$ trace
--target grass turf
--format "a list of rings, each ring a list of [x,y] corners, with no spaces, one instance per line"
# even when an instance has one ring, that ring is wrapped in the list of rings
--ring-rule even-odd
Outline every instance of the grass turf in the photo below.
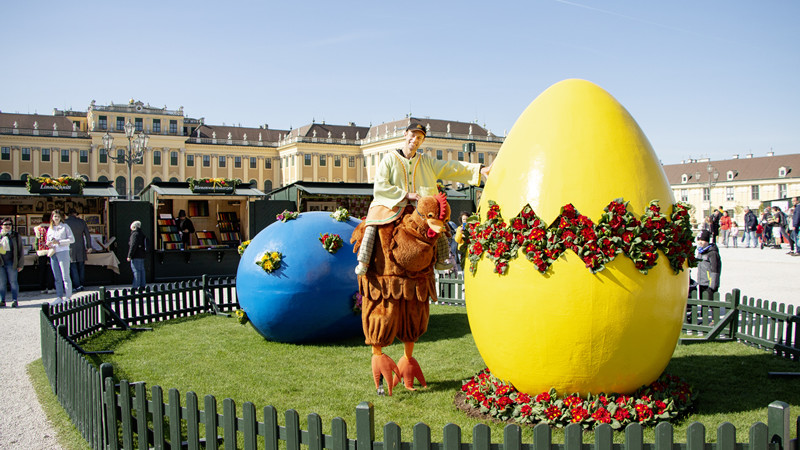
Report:
[[[478,423],[487,423],[492,429],[492,442],[501,442],[503,424],[468,417],[454,406],[453,399],[463,381],[485,367],[470,334],[465,308],[434,306],[428,331],[417,344],[414,353],[425,373],[429,388],[412,393],[399,385],[391,397],[379,397],[375,393],[370,371],[370,351],[361,337],[324,345],[294,345],[266,341],[249,325],[240,325],[235,319],[221,316],[198,316],[154,325],[152,332],[104,332],[81,343],[88,350],[115,350],[113,355],[92,356],[95,363],[109,362],[114,365],[115,377],[179,390],[183,397],[187,391],[216,396],[220,409],[222,399],[230,397],[239,405],[246,401],[254,402],[261,421],[262,406],[273,405],[279,412],[279,422],[283,424],[283,410],[297,410],[305,429],[307,414],[314,412],[322,416],[324,432],[330,433],[330,420],[337,416],[346,419],[350,436],[355,434],[355,406],[363,400],[375,404],[376,435],[382,440],[382,426],[390,421],[401,425],[403,441],[412,441],[411,427],[422,421],[431,427],[433,442],[441,442],[443,425],[454,423],[462,427],[462,440],[471,442],[471,428]],[[705,343],[678,346],[666,371],[689,381],[700,394],[694,413],[675,424],[675,442],[685,442],[687,425],[695,420],[705,424],[708,441],[716,441],[716,428],[726,420],[737,428],[737,441],[746,442],[749,428],[755,422],[767,420],[767,405],[776,399],[790,403],[794,416],[800,409],[800,379],[768,378],[767,371],[799,371],[798,364],[738,343]],[[384,350],[396,361],[402,354],[402,345],[398,343]],[[530,442],[532,435],[531,427],[523,427],[523,440]],[[654,431],[645,431],[645,442],[654,442]],[[553,437],[555,442],[563,442],[563,434],[556,430]],[[615,442],[624,442],[624,433],[615,433]]]

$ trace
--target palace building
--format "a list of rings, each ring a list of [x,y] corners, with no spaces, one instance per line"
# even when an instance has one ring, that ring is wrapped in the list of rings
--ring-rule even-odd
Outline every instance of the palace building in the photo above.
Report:
[[[111,181],[121,196],[127,192],[128,168],[125,162],[115,162],[113,156],[124,155],[131,143],[125,133],[125,126],[129,121],[134,127],[133,141],[141,131],[149,137],[141,162],[132,163],[133,193],[137,194],[152,181],[184,181],[190,178],[219,177],[242,180],[266,192],[299,181],[359,183],[372,183],[379,162],[386,153],[403,146],[403,131],[410,122],[419,122],[428,128],[427,138],[420,150],[440,159],[492,163],[504,139],[475,123],[413,117],[372,126],[338,125],[314,123],[290,130],[271,129],[267,124],[256,128],[205,124],[203,118],[195,119],[185,115],[182,107],[176,110],[152,106],[132,99],[126,104],[97,105],[93,100],[86,111],[56,110],[51,115],[0,113],[0,179],[26,179],[30,176],[74,176],[89,181]],[[103,142],[108,134],[113,140],[110,158]]]

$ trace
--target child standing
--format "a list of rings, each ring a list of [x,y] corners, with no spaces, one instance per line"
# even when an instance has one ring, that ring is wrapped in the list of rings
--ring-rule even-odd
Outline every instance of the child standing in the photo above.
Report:
[[[733,245],[735,249],[736,248],[738,247],[737,241],[738,242],[739,227],[736,221],[733,221],[730,230],[730,235],[733,241]]]

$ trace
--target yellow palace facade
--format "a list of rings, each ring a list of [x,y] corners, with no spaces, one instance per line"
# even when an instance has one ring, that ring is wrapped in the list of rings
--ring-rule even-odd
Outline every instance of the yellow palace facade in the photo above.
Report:
[[[137,193],[152,181],[184,181],[189,178],[221,177],[249,182],[266,192],[299,181],[361,183],[372,183],[378,163],[387,153],[403,146],[403,132],[409,123],[418,122],[426,126],[429,134],[420,150],[439,159],[479,162],[488,165],[494,160],[504,139],[477,124],[426,118],[409,117],[373,126],[341,125],[314,123],[290,130],[271,129],[266,125],[254,128],[205,124],[203,119],[187,118],[182,107],[176,110],[151,106],[140,101],[132,100],[125,104],[97,105],[93,100],[86,111],[57,110],[51,115],[0,113],[0,179],[25,179],[30,176],[66,176],[81,177],[88,181],[112,181],[121,196],[127,191],[128,165],[114,161],[113,157],[127,152],[129,142],[124,130],[129,121],[134,127],[135,135],[143,131],[149,138],[142,160],[132,164],[133,192]],[[106,151],[103,138],[108,134],[113,138],[112,148]]]

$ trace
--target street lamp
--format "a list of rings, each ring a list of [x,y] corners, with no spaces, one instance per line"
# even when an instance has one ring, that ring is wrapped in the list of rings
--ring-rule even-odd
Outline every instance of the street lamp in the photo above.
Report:
[[[717,181],[719,176],[719,172],[715,170],[715,169],[710,163],[707,165],[708,179],[708,193],[709,207],[708,216],[711,217],[713,210],[713,206],[711,198],[711,188],[715,185]]]
[[[127,153],[120,154],[116,156],[112,155],[112,148],[114,139],[112,135],[107,131],[102,139],[109,158],[113,161],[120,164],[127,164],[128,169],[127,190],[127,200],[133,200],[133,194],[132,165],[135,163],[141,163],[143,157],[144,151],[147,147],[150,137],[141,131],[134,139],[134,126],[129,119],[124,127],[125,136],[128,140],[128,146]]]

